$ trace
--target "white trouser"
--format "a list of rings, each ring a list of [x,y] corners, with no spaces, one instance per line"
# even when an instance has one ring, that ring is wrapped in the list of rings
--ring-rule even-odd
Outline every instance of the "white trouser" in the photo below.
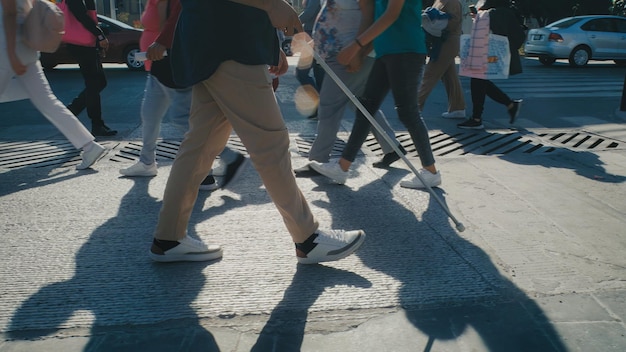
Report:
[[[52,91],[40,64],[38,60],[28,65],[26,73],[17,77],[18,83],[22,85],[32,103],[77,149],[81,149],[95,139],[79,120],[67,109],[63,103],[59,101]],[[0,69],[0,94],[2,94],[15,74],[12,70]]]

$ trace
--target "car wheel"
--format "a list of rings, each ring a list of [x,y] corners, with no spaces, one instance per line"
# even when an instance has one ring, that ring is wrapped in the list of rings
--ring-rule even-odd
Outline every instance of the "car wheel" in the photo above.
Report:
[[[621,67],[622,67],[626,66],[626,60],[614,60],[615,64]]]
[[[591,56],[590,51],[586,46],[578,46],[573,49],[569,57],[569,61],[570,65],[576,67],[580,67],[585,66],[588,62]]]
[[[48,54],[44,53],[43,52],[40,56],[40,63],[44,70],[52,70],[58,64],[51,58],[49,58]]]
[[[144,67],[144,62],[136,59],[135,55],[140,52],[139,48],[137,47],[131,47],[125,51],[124,58],[125,56],[125,62],[129,69],[134,70],[142,70]]]
[[[282,45],[282,49],[288,57],[293,55],[293,53],[291,49],[291,39],[287,39],[283,41]]]
[[[549,66],[553,64],[556,60],[557,59],[549,57],[541,56],[543,57],[539,57],[539,59],[540,63],[546,66]]]

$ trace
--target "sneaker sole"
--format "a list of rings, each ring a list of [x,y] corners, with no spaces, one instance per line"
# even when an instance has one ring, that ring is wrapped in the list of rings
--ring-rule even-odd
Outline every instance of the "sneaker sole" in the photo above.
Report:
[[[132,174],[124,173],[123,170],[120,170],[120,174],[123,176],[128,177],[154,177],[158,174],[156,172],[152,173],[142,173]]]
[[[321,175],[326,177],[330,179],[335,183],[342,185],[345,184],[345,183],[347,179],[341,180],[339,180],[329,175],[325,174],[324,169],[318,168],[319,167],[315,164],[310,164],[311,169],[312,169],[317,172]]]
[[[481,126],[456,126],[459,128],[464,129],[468,129],[477,130],[484,129],[484,125],[479,125]]]
[[[316,263],[335,261],[342,259],[352,254],[360,248],[363,243],[365,239],[365,232],[362,232],[358,239],[345,251],[335,255],[330,256],[326,256],[324,260],[317,260],[309,258],[305,258],[297,257],[298,263],[301,264],[318,264]]]
[[[193,254],[169,254],[161,255],[153,253],[151,250],[148,250],[150,258],[154,261],[159,262],[180,262],[184,261],[189,262],[196,262],[216,260],[221,258],[223,254],[222,248],[218,249],[220,250],[203,253]]]
[[[99,161],[100,159],[104,157],[104,155],[108,152],[108,148],[104,148],[92,162],[87,165],[83,165],[82,163],[76,166],[76,170],[84,170],[89,168]]]
[[[211,191],[215,190],[219,188],[219,185],[217,181],[215,183],[207,185],[201,185],[199,186],[199,190],[204,191]]]

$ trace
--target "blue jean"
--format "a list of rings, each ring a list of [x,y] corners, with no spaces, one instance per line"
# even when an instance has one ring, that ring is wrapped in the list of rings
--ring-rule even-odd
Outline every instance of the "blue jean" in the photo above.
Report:
[[[309,153],[309,160],[321,162],[328,162],[336,139],[345,110],[348,105],[352,105],[349,98],[331,78],[327,78],[323,83],[320,92],[320,101],[318,111],[318,118],[317,135]],[[369,57],[364,58],[361,68],[358,72],[352,73],[348,72],[345,66],[338,63],[335,57],[330,57],[325,61],[332,70],[351,91],[355,96],[360,96],[364,89],[367,78],[373,66],[374,59]],[[388,135],[393,139],[395,138],[395,133],[383,115],[377,112],[374,116],[376,120],[383,128]],[[393,151],[393,149],[377,131],[373,131],[376,138],[382,149],[385,154]]]
[[[427,127],[420,114],[418,106],[418,90],[425,61],[426,54],[409,53],[391,54],[377,58],[371,71],[361,101],[369,113],[377,111],[390,90],[392,94],[399,119],[407,129],[417,150],[422,166],[432,166],[435,162],[429,139]],[[358,110],[350,137],[341,157],[351,162],[354,161],[359,150],[366,139],[371,127],[370,123],[361,112]]]
[[[147,165],[154,164],[156,156],[157,140],[160,134],[160,129],[163,119],[169,110],[171,121],[181,128],[182,133],[187,131],[189,114],[191,103],[191,88],[179,89],[170,88],[162,84],[153,76],[148,73],[145,89],[144,96],[141,107],[142,133],[143,146],[140,155],[140,161]]]

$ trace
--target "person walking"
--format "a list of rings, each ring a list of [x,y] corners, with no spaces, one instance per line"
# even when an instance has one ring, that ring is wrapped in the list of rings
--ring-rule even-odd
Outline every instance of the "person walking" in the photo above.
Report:
[[[89,45],[70,43],[66,43],[68,52],[78,64],[84,81],[85,87],[73,100],[67,107],[76,116],[86,109],[92,125],[92,134],[96,136],[114,136],[118,132],[109,128],[105,123],[102,116],[100,92],[106,87],[107,82],[101,60],[101,55],[106,55],[109,43],[102,30],[98,25],[96,14],[95,0],[64,0],[68,10],[84,28],[84,35],[89,41]]]
[[[479,42],[484,48],[490,31],[494,34],[505,36],[509,39],[510,60],[509,76],[518,74],[522,72],[521,60],[518,51],[525,39],[525,34],[516,14],[511,8],[511,0],[487,0],[475,6],[479,11],[474,17],[471,35],[470,53],[477,47]],[[510,125],[514,123],[519,114],[522,103],[521,99],[513,100],[490,80],[471,77],[470,85],[472,104],[472,116],[463,122],[456,125],[461,129],[483,129],[482,116],[486,96],[507,107]],[[487,55],[476,55],[475,57],[483,57],[487,60]]]
[[[358,59],[353,66],[345,66],[337,62],[337,55],[343,47],[353,41],[372,21],[373,9],[372,2],[352,0],[327,0],[322,7],[313,31],[314,49],[348,88],[352,92],[357,96],[361,94],[375,59],[370,55],[372,47],[361,50],[358,55]],[[345,110],[350,102],[349,98],[332,79],[328,79],[323,82],[320,93],[318,116],[317,134],[309,152],[308,160],[325,163],[329,161],[330,157]],[[382,148],[384,155],[383,159],[373,164],[377,167],[386,167],[399,158],[387,141],[374,129],[374,135]],[[395,138],[395,133],[380,110],[375,115],[376,121],[383,127],[391,139]],[[312,175],[318,172],[312,172],[308,164],[300,168],[294,170],[298,176]]]
[[[361,49],[373,42],[376,58],[361,99],[364,106],[370,114],[378,110],[386,96],[391,91],[399,118],[407,129],[417,150],[422,166],[420,170],[421,179],[417,177],[401,181],[400,186],[408,188],[425,188],[422,179],[431,187],[441,185],[441,176],[435,166],[435,162],[429,140],[428,131],[419,111],[417,99],[420,79],[426,55],[424,34],[421,28],[421,17],[422,5],[421,0],[375,0],[374,22],[351,43],[342,49],[337,58],[340,63],[349,64],[356,58]],[[320,163],[312,162],[311,167],[316,171],[341,184],[345,183],[349,174],[349,169],[362,145],[365,141],[370,130],[371,125],[362,112],[358,110],[351,134],[338,162]]]
[[[169,55],[158,61],[145,60],[145,67],[149,72],[146,83],[141,109],[142,131],[142,145],[139,161],[133,165],[118,171],[123,175],[129,177],[152,177],[157,175],[156,150],[162,121],[169,110],[171,119],[186,132],[188,128],[189,113],[191,105],[191,87],[182,87],[173,82]],[[140,39],[140,50],[144,52],[148,50],[158,50],[162,53],[171,47],[173,28],[172,24],[168,33],[162,32],[167,22],[176,23],[180,10],[180,0],[149,0],[141,17],[144,30]],[[245,161],[245,157],[241,154],[226,148],[221,155],[221,160],[225,162],[226,166],[221,184],[222,188],[232,181],[238,170]],[[220,186],[211,173],[204,178],[198,190],[212,191]]]
[[[14,77],[24,90],[33,104],[70,142],[76,148],[82,150],[82,162],[75,167],[80,170],[91,167],[96,161],[106,153],[107,149],[95,141],[94,137],[66,107],[59,101],[52,91],[39,61],[39,53],[25,45],[21,39],[21,25],[26,15],[26,11],[31,8],[31,0],[1,0],[0,13],[0,96],[4,93],[10,82]]]
[[[308,89],[308,94],[319,94],[319,92],[323,83],[324,71],[312,56],[301,56],[299,59],[295,69],[295,75],[300,85]],[[312,34],[315,22],[321,9],[321,4],[320,0],[304,0],[303,3],[304,9],[299,16],[299,20],[301,21],[304,31],[310,38]],[[316,119],[319,111],[316,109],[311,115],[307,116],[308,119]],[[313,76],[311,76],[311,71],[313,71]]]
[[[164,193],[161,210],[149,254],[153,260],[161,262],[214,260],[223,256],[220,245],[208,245],[187,235],[187,226],[197,195],[197,187],[211,168],[213,160],[223,150],[233,128],[247,149],[251,159],[268,193],[278,210],[295,245],[298,263],[308,264],[341,259],[355,252],[365,240],[364,231],[321,230],[297,184],[291,169],[289,146],[289,136],[272,88],[270,74],[284,74],[288,68],[285,53],[279,48],[276,28],[287,29],[287,35],[292,34],[294,29],[303,30],[295,11],[285,0],[184,0],[176,28],[171,57],[175,83],[192,87],[192,103],[189,128],[174,160]],[[148,52],[148,60],[160,59],[160,55]],[[202,30],[203,36],[184,35]],[[230,28],[229,36],[223,36],[223,28]]]
[[[458,74],[455,59],[459,53],[463,10],[460,0],[436,0],[431,7],[447,15],[447,25],[437,36],[427,32],[425,35],[430,38],[431,45],[428,45],[429,49],[429,60],[425,67],[424,74],[418,92],[418,102],[420,111],[424,110],[425,102],[439,80],[442,80],[448,99],[448,106],[446,111],[441,114],[442,118],[457,118],[464,119],[466,118],[464,94]]]

